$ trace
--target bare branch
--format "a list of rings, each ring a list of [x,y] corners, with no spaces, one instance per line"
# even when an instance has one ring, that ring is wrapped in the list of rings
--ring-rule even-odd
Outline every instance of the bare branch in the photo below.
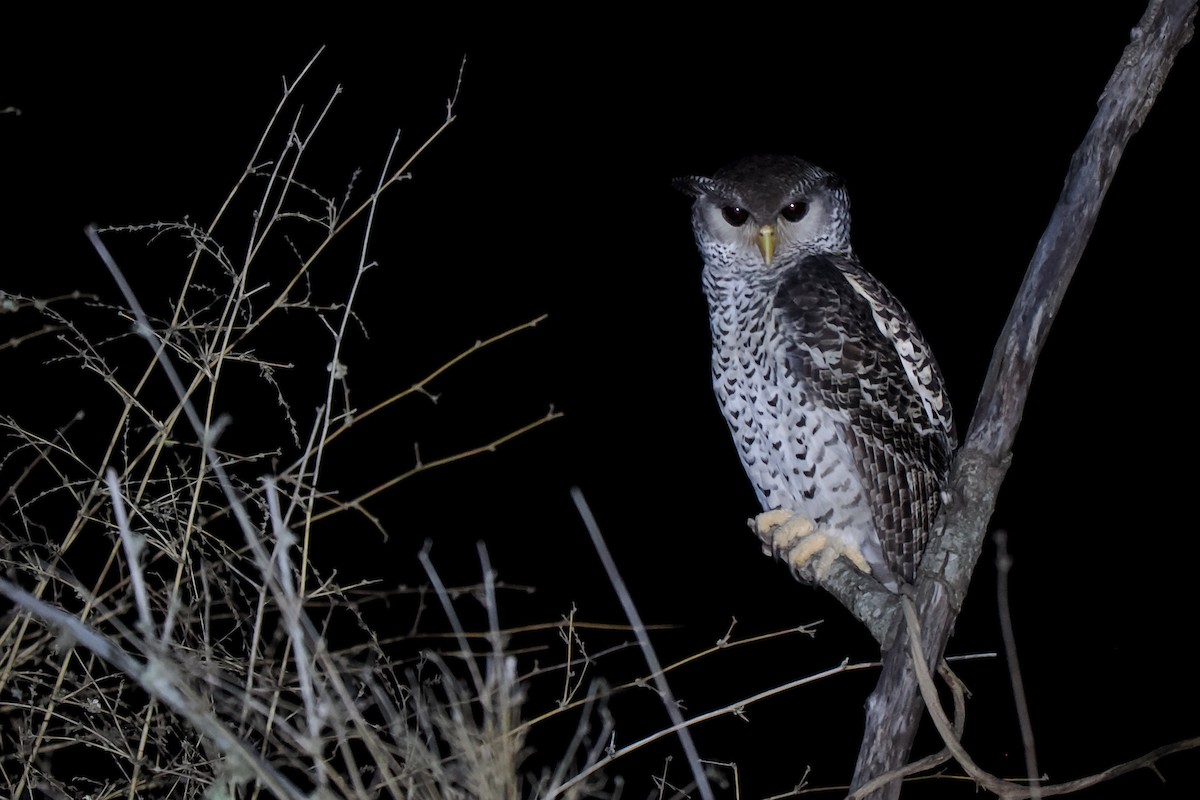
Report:
[[[1007,548],[1007,532],[997,531],[993,537],[997,547],[997,568],[998,578],[997,587],[999,615],[1002,635],[1025,756],[1026,772],[1031,788],[1031,800],[1041,800],[1040,782],[1032,724],[1028,704],[1016,649],[1016,639],[1013,627],[1009,596],[1009,574],[1013,562]]]
[[[137,681],[148,693],[160,700],[206,735],[223,751],[253,765],[257,774],[277,796],[298,800],[303,800],[304,794],[286,778],[260,757],[254,749],[235,735],[210,714],[199,699],[188,695],[184,688],[184,682],[174,675],[170,662],[158,659],[142,664],[118,647],[108,638],[99,634],[75,617],[48,604],[6,580],[0,577],[0,593],[17,605],[27,610],[43,621]]]
[[[654,681],[673,726],[678,728],[678,735],[703,800],[714,800],[713,790],[705,775],[694,743],[687,729],[677,703],[663,674],[660,663],[647,635],[645,627],[628,590],[604,541],[598,525],[579,487],[571,488],[571,496],[590,536],[611,583],[633,628],[646,660],[654,676]]]
[[[950,478],[953,497],[942,513],[942,529],[933,536],[918,577],[916,603],[923,628],[922,650],[928,663],[937,663],[963,602],[1007,466],[1037,360],[1053,320],[1096,221],[1103,200],[1126,144],[1145,119],[1179,50],[1190,40],[1196,0],[1151,0],[1101,98],[1096,117],[1072,159],[1062,193],[1032,259],[994,353],[972,422]],[[923,706],[899,620],[893,612],[893,630],[899,638],[888,650],[882,675],[868,702],[865,730],[853,781],[856,787],[906,762]],[[893,799],[899,796],[900,783],[894,782],[871,797]],[[891,633],[884,637],[885,647],[893,642]]]
[[[961,728],[951,726],[940,703],[931,673],[919,648],[920,626],[915,607],[910,598],[904,597],[902,603],[905,620],[914,635],[909,638],[910,651],[921,692],[935,725],[948,749],[970,777],[980,786],[1005,800],[1017,800],[1062,795],[1081,790],[1137,769],[1152,767],[1157,760],[1170,754],[1200,747],[1200,736],[1161,747],[1141,757],[1088,777],[1059,784],[1043,786],[1035,779],[1026,785],[1002,779],[982,769],[970,757],[961,743]]]

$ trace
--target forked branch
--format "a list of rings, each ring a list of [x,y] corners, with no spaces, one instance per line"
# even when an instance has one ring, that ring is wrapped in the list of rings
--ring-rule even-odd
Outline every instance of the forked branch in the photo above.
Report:
[[[1129,139],[1142,125],[1177,55],[1190,39],[1197,0],[1151,0],[1099,101],[1097,115],[1071,161],[1064,187],[1030,264],[999,340],[965,441],[951,475],[952,500],[943,511],[941,533],[934,535],[921,564],[915,601],[922,631],[920,644],[927,663],[938,663],[965,596],[1008,463],[1038,357],[1097,218],[1102,202]],[[924,706],[909,654],[908,633],[892,603],[891,630],[884,640],[891,643],[877,687],[868,701],[865,732],[852,784],[855,788],[906,763]],[[898,780],[870,795],[873,800],[899,797]]]

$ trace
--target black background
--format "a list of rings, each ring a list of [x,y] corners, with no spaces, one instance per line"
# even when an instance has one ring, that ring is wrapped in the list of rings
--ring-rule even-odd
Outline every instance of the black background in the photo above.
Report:
[[[70,34],[41,23],[10,29],[1,67],[0,102],[23,112],[0,118],[3,200],[0,289],[47,294],[79,289],[117,300],[109,277],[82,237],[83,226],[211,218],[241,173],[289,78],[325,46],[296,95],[308,122],[342,86],[296,177],[338,198],[358,167],[357,201],[374,185],[395,130],[406,157],[442,122],[463,55],[467,62],[454,122],[380,203],[358,310],[371,336],[350,335],[344,352],[354,404],[362,409],[409,385],[476,341],[547,312],[547,321],[474,356],[436,384],[437,404],[419,397],[366,423],[331,452],[327,486],[352,495],[411,467],[414,440],[427,460],[485,443],[556,408],[565,416],[485,455],[420,475],[368,502],[391,536],[355,522],[329,525],[315,555],[350,575],[410,584],[423,580],[415,555],[426,539],[447,583],[477,581],[476,541],[484,541],[502,580],[539,589],[501,602],[504,622],[553,621],[576,604],[583,620],[625,621],[567,495],[571,485],[584,489],[645,620],[676,626],[655,636],[664,662],[712,644],[736,617],[735,638],[824,619],[818,634],[710,656],[672,677],[689,713],[699,713],[811,672],[878,654],[869,637],[827,596],[795,583],[742,526],[756,505],[709,390],[707,320],[686,200],[669,181],[756,152],[793,152],[844,176],[854,204],[854,243],[863,262],[909,307],[938,356],[964,431],[998,331],[1099,97],[1143,6],[1121,2],[980,10],[822,11],[732,7],[688,12],[687,29],[626,18],[505,17],[460,34],[463,12],[399,21],[339,10],[334,21],[285,15],[169,22],[81,20]],[[1129,146],[1041,361],[993,527],[1010,532],[1014,619],[1043,770],[1056,780],[1076,778],[1197,732],[1194,500],[1193,230],[1197,221],[1196,45],[1184,50],[1145,125]],[[818,786],[848,781],[874,671],[805,687],[695,730],[704,757],[738,763],[743,798],[785,793],[811,764]],[[1006,776],[1021,773],[1020,745],[1003,658],[966,663],[960,672],[973,692],[966,743],[983,765]],[[94,387],[64,364],[40,365],[40,355],[0,378],[0,410],[49,429],[87,405]],[[146,249],[144,234],[108,235],[141,300],[162,315],[186,264],[170,246]],[[292,410],[306,427],[320,398],[330,346],[314,324],[312,337],[258,343],[298,365],[282,382],[301,393]],[[994,548],[987,545],[950,652],[998,651]],[[1085,797],[1190,797],[1200,791],[1200,765],[1191,753],[1162,761],[1165,784],[1144,770]],[[615,702],[618,747],[667,724],[658,702],[643,689]],[[335,247],[314,271],[314,291],[344,298],[359,254]],[[242,410],[234,393],[222,405],[246,440],[289,448],[286,428]],[[619,765],[632,797],[647,796],[670,745]],[[975,796],[969,781],[913,786],[905,796]],[[633,657],[612,660],[615,681],[638,674]],[[595,632],[594,650],[629,637]],[[688,780],[678,760],[668,772],[676,784]]]

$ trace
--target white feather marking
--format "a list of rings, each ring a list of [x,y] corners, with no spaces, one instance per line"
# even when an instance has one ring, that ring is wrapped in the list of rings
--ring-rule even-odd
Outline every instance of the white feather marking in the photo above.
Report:
[[[913,339],[897,340],[894,335],[901,329],[901,320],[893,314],[883,315],[884,307],[854,276],[843,271],[842,274],[855,291],[867,301],[878,329],[890,340],[900,356],[900,360],[910,385],[920,398],[928,420],[935,428],[944,429],[945,424],[935,410],[942,407],[942,399],[940,394],[929,391],[928,384],[932,377],[932,370],[927,355],[923,349],[917,350]],[[924,374],[924,381],[920,378]]]

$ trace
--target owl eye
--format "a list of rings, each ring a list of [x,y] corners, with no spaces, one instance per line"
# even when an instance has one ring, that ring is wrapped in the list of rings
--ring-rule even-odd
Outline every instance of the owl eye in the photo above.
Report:
[[[797,201],[789,204],[782,209],[781,214],[788,222],[797,222],[805,216],[808,210],[808,204],[803,202]]]
[[[733,206],[721,208],[724,219],[731,225],[735,227],[740,227],[746,223],[749,218],[749,213],[744,208]]]

